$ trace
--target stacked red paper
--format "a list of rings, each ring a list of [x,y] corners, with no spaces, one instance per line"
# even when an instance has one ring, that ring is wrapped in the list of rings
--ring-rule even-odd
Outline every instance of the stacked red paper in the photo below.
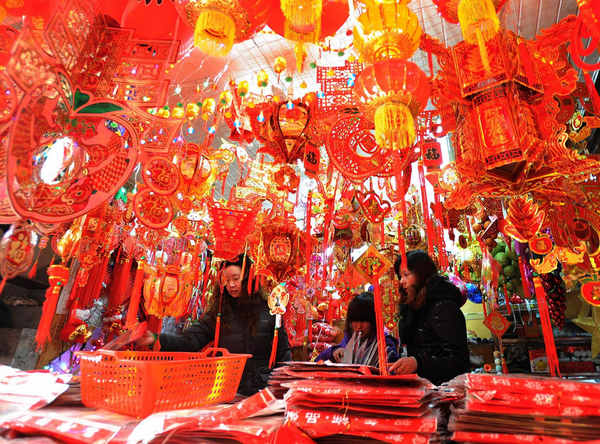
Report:
[[[468,374],[465,380],[465,402],[451,414],[449,429],[454,432],[453,439],[459,442],[488,443],[507,443],[528,442],[556,444],[579,443],[600,444],[600,385],[552,378],[546,378],[516,375],[510,376],[500,375]]]
[[[302,379],[281,384],[290,390],[285,394],[286,406],[286,420],[303,431],[313,439],[324,438],[332,442],[348,442],[352,439],[362,438],[389,443],[428,443],[437,426],[437,419],[422,401],[432,385],[414,375],[393,376],[389,377],[356,373],[354,366],[346,369],[342,366],[326,370],[318,366],[312,372],[287,369],[287,375],[301,375]]]

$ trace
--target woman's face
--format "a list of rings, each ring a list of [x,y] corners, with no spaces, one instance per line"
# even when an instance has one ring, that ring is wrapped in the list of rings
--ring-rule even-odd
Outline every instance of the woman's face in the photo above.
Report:
[[[224,269],[222,278],[224,286],[225,286],[228,292],[233,298],[237,298],[241,295],[242,283],[242,279],[241,268],[236,265],[230,265]]]
[[[360,331],[362,338],[369,336],[371,332],[371,326],[370,322],[366,321],[352,321],[350,324],[351,328],[354,333],[359,333]]]
[[[418,280],[418,279],[416,274],[409,270],[403,270],[400,274],[400,284],[403,288],[406,291],[417,286]]]

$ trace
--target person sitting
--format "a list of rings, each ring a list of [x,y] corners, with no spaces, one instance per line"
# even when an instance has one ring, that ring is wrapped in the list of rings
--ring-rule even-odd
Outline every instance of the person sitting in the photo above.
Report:
[[[352,299],[348,306],[345,328],[345,335],[341,343],[328,348],[319,354],[316,361],[323,361],[327,360],[338,363],[358,364],[379,367],[376,328],[376,319],[373,294],[369,292],[363,292]],[[398,341],[390,334],[386,332],[385,337],[388,363],[398,360]]]
[[[458,288],[438,273],[436,265],[428,254],[420,250],[407,252],[407,269],[401,272],[401,256],[395,261],[395,271],[400,280],[401,300],[399,318],[399,331],[401,343],[407,347],[408,357],[403,357],[390,365],[390,372],[398,374],[415,373],[438,385],[470,370],[465,317],[460,309],[465,300]]]
[[[212,302],[201,318],[180,334],[160,334],[159,339],[161,351],[184,352],[198,352],[214,341],[218,313],[221,312],[221,323],[218,347],[222,347],[233,353],[253,355],[246,363],[238,391],[241,395],[250,396],[266,386],[270,375],[269,362],[275,328],[275,317],[270,314],[262,289],[249,294],[248,289],[249,271],[252,263],[248,256],[244,265],[244,256],[240,255],[234,260],[221,262],[220,271],[221,282],[216,284]],[[276,355],[276,362],[291,361],[291,351],[285,327],[281,326],[278,330],[278,339]],[[148,333],[137,344],[151,346],[155,340],[154,335]],[[221,307],[219,310],[219,302],[222,298]]]

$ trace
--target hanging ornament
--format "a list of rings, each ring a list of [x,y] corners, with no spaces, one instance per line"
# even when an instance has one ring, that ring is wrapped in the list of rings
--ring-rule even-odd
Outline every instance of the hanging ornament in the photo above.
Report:
[[[479,47],[480,54],[482,62],[486,71],[490,72],[490,64],[486,46],[486,42],[492,39],[498,32],[500,27],[500,23],[492,0],[460,0],[458,6],[458,17],[465,42]]]
[[[531,198],[523,197],[517,197],[510,200],[508,206],[508,210],[503,232],[520,242],[526,243],[536,238],[536,234],[541,228],[544,221],[545,214]]]
[[[11,279],[30,268],[33,261],[35,248],[34,247],[34,234],[30,225],[19,223],[13,225],[4,233],[0,242],[0,273],[3,279],[0,285],[0,294],[7,279]]]
[[[208,207],[215,239],[215,243],[213,247],[214,252],[214,256],[225,259],[231,259],[241,254],[246,243],[246,238],[250,232],[254,229],[258,209],[244,207],[240,205],[228,206],[213,202]]]
[[[368,249],[358,258],[357,258],[353,264],[354,269],[364,278],[366,282],[374,284],[378,279],[392,267],[391,262],[376,249],[373,245],[369,245]]]
[[[374,63],[387,59],[409,59],[419,47],[422,31],[417,17],[408,7],[405,0],[394,0],[382,2],[377,0],[358,0],[365,5],[365,12],[358,17],[357,24],[354,29],[354,47],[366,63]]]
[[[284,57],[280,56],[277,56],[273,64],[273,69],[276,74],[281,74],[287,67],[287,61]]]
[[[66,73],[56,70],[56,83],[36,85],[22,100],[11,128],[8,161],[8,188],[13,208],[22,216],[38,222],[52,223],[69,221],[92,210],[113,197],[129,176],[135,164],[138,152],[137,134],[122,116],[128,111],[118,102],[95,99],[88,94],[72,87]]]
[[[365,217],[372,223],[381,223],[386,216],[390,213],[391,207],[389,202],[381,199],[373,190],[365,193],[357,189],[355,195]]]
[[[145,161],[142,171],[144,182],[151,190],[161,195],[168,195],[173,194],[179,185],[180,177],[179,170],[175,164],[164,158],[160,157],[153,157],[146,162]]]
[[[234,43],[239,43],[252,37],[256,31],[263,27],[276,4],[276,0],[260,0],[256,1],[242,0],[223,1],[219,0],[178,0],[175,4],[180,15],[185,18],[188,24],[194,28],[194,45],[207,55],[216,56],[224,56],[229,53]]]
[[[187,260],[182,263],[175,265],[166,265],[158,264],[155,266],[145,265],[145,279],[143,289],[146,313],[162,318],[170,316],[177,318],[185,314],[192,295],[193,287],[193,278],[194,274],[191,269],[191,261]],[[189,252],[185,257],[189,260]]]
[[[161,229],[167,227],[171,221],[174,215],[172,204],[169,197],[157,193],[148,188],[144,188],[136,193],[134,203],[134,209],[136,216],[141,223],[150,228],[157,229]]]
[[[353,88],[353,93],[357,99],[359,107],[368,119],[375,122],[375,138],[378,145],[385,149],[401,151],[407,159],[416,137],[415,118],[424,108],[428,100],[430,92],[430,82],[416,64],[398,59],[392,59],[378,62],[362,71],[358,77]]]

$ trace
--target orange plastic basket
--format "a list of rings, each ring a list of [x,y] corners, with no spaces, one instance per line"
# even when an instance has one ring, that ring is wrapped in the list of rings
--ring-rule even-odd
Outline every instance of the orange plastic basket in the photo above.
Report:
[[[81,392],[83,404],[89,407],[101,408],[116,412],[141,418],[158,411],[193,408],[232,400],[236,394],[246,361],[252,355],[242,354],[230,354],[226,349],[214,348],[202,353],[164,352],[144,352],[99,350],[92,352],[79,352],[81,373]],[[212,356],[220,351],[223,356]]]

